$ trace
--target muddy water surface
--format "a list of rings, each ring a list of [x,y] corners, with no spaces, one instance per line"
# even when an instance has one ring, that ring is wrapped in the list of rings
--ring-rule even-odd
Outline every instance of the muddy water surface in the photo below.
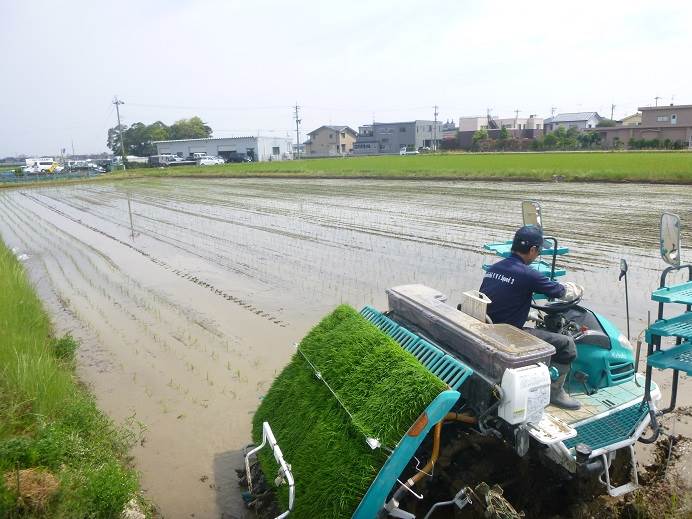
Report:
[[[248,441],[252,413],[274,376],[292,355],[292,346],[322,315],[338,303],[386,305],[385,287],[418,281],[441,289],[456,303],[464,290],[480,285],[483,263],[495,260],[481,249],[484,242],[508,240],[520,222],[520,201],[529,197],[542,201],[546,231],[572,250],[560,263],[586,290],[585,304],[606,315],[624,329],[624,286],[618,282],[618,260],[624,256],[630,264],[629,283],[633,338],[646,326],[647,312],[656,310],[648,300],[664,265],[657,255],[657,226],[661,209],[674,209],[692,229],[692,190],[680,186],[347,180],[219,180],[159,179],[0,192],[0,234],[7,244],[30,256],[26,263],[60,330],[70,331],[81,339],[80,375],[91,385],[102,407],[114,418],[141,424],[144,437],[133,453],[146,489],[166,517],[237,517],[243,514],[232,469],[241,465],[240,451]],[[690,383],[684,379],[682,404],[690,406]],[[671,427],[690,432],[682,416]]]

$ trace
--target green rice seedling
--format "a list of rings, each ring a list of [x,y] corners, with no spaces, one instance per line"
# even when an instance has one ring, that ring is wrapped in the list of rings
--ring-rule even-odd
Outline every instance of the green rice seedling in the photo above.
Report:
[[[340,306],[315,327],[299,344],[300,350],[271,386],[253,419],[253,441],[261,441],[262,422],[269,422],[300,486],[296,499],[295,518],[350,516],[387,457],[383,450],[372,450],[365,442],[366,437],[378,438],[385,446],[393,447],[425,408],[445,387],[444,383],[425,369],[415,358],[348,306]],[[269,451],[260,454],[260,464],[271,482],[277,469]],[[343,407],[322,381],[318,380],[306,356],[343,403]],[[278,496],[285,506],[287,496],[285,487],[280,487]]]

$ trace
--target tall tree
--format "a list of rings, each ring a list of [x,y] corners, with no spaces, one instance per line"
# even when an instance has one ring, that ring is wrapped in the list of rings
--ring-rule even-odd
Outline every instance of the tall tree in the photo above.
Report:
[[[108,130],[107,147],[115,154],[119,154],[121,133],[126,155],[147,156],[156,154],[156,147],[152,142],[161,140],[176,139],[207,138],[212,135],[212,129],[202,121],[198,116],[188,119],[181,119],[169,127],[161,121],[157,121],[149,125],[139,122],[134,123],[130,126],[122,125],[122,133],[117,126]]]
[[[212,134],[212,129],[203,122],[201,118],[195,116],[188,119],[182,119],[177,121],[169,127],[169,139],[175,139],[209,138]]]

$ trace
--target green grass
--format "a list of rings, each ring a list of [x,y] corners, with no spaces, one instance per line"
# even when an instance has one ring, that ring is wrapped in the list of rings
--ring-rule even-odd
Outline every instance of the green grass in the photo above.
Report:
[[[312,369],[300,353],[296,353],[290,363],[275,381],[260,406],[253,419],[253,441],[259,444],[262,434],[262,422],[269,422],[296,480],[296,518],[337,518],[350,517],[387,457],[382,450],[371,450],[365,442],[365,436],[378,438],[384,446],[394,447],[424,409],[445,387],[444,383],[428,371],[412,356],[391,339],[364,319],[351,307],[342,305],[310,331],[298,347],[322,375],[352,415],[352,420],[323,382],[317,379]],[[267,449],[259,458],[268,481],[273,481],[277,466]],[[280,499],[285,508],[287,501],[287,489],[281,486]]]
[[[196,177],[241,178],[245,177],[290,178],[365,178],[416,179],[521,180],[552,181],[556,176],[567,181],[639,182],[692,183],[692,152],[635,151],[631,152],[555,152],[533,153],[449,153],[412,156],[385,156],[334,158],[220,165],[203,167],[193,166],[165,168],[139,168],[124,173],[116,172],[96,177],[80,179],[56,179],[37,183],[42,186],[148,177]],[[0,183],[0,189],[15,187],[14,183]],[[21,187],[33,185],[29,182]]]
[[[692,182],[692,152],[555,152],[549,153],[468,153],[408,156],[385,156],[334,158],[288,161],[283,161],[199,167],[178,167],[164,169],[136,170],[131,175],[171,176],[218,176],[222,177],[265,176],[331,177],[418,178],[522,179],[547,181],[558,175],[569,181],[627,181],[650,182]]]
[[[22,267],[11,252],[0,242],[0,371],[0,517],[45,517],[68,518],[80,517],[101,518],[118,517],[125,503],[137,494],[138,484],[136,473],[124,464],[127,448],[134,439],[134,434],[115,425],[99,411],[92,397],[78,384],[73,371],[76,342],[69,335],[59,339],[52,338],[50,322]],[[35,509],[22,502],[3,482],[5,476],[15,477],[19,470],[32,468],[46,469],[59,480],[59,490],[45,509]]]

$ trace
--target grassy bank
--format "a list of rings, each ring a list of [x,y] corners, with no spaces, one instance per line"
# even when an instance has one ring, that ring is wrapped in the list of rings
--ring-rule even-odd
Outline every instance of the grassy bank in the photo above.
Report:
[[[135,436],[131,433],[116,426],[98,410],[92,397],[78,384],[74,374],[74,353],[77,345],[71,337],[52,338],[50,322],[22,267],[12,253],[0,241],[0,517],[50,517],[63,518],[86,517],[100,518],[119,517],[124,506],[137,494],[138,482],[135,472],[124,464],[127,448]]]
[[[383,156],[336,158],[284,161],[199,167],[184,167],[133,171],[130,175],[137,176],[145,175],[170,177],[203,175],[224,177],[265,176],[410,178],[520,179],[548,181],[558,176],[567,181],[604,181],[669,182],[692,183],[692,152],[599,152],[577,153],[561,152],[556,153],[497,153],[481,154],[471,153],[405,156]]]

